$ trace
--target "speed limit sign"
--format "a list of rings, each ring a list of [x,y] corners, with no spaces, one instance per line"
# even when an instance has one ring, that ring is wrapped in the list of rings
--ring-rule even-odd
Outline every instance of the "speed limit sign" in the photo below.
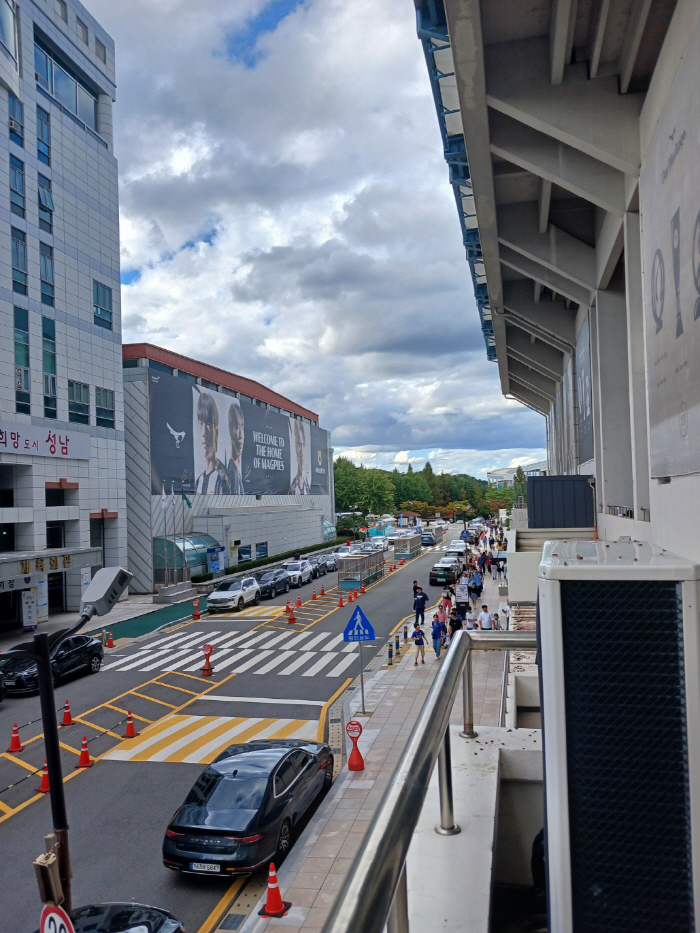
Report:
[[[42,911],[40,923],[40,933],[75,933],[73,925],[68,915],[60,906],[46,905]]]

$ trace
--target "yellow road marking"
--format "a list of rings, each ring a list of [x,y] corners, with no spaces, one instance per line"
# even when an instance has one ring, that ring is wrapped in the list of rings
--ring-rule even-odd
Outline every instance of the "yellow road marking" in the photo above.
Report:
[[[135,691],[131,691],[131,695],[139,697],[156,703],[167,707],[171,709],[175,709],[177,704],[172,704],[143,694],[134,690]]]
[[[298,730],[304,727],[306,723],[310,722],[309,720],[295,719],[274,733],[268,736],[269,739],[282,739],[286,738]]]
[[[1,801],[0,802],[0,811],[2,811],[8,814],[12,812],[12,809],[5,804]]]
[[[166,762],[180,762],[190,754],[194,753],[204,742],[208,743],[219,736],[242,724],[246,721],[246,717],[234,717],[217,727],[213,728],[207,732],[205,740],[201,737],[192,741],[165,759]],[[187,730],[183,730],[183,735],[192,732],[201,727],[203,719],[191,725]],[[238,735],[232,740],[227,740],[221,745],[226,745],[238,741]],[[173,739],[170,738],[165,744],[172,743]]]
[[[158,681],[158,684],[168,689],[176,690],[182,692],[192,695],[198,695],[198,691],[195,691],[180,687],[170,684],[165,684]]]
[[[224,911],[228,911],[228,909],[243,886],[248,882],[248,878],[238,877],[232,883],[196,933],[211,933],[215,928],[223,917]]]
[[[334,702],[352,682],[354,678],[350,677],[344,683],[328,700],[321,709],[319,721],[316,742],[324,742],[325,725],[327,714],[330,707]]]
[[[38,771],[35,767],[9,753],[4,753],[0,756],[32,772]]]
[[[100,733],[107,734],[115,738],[119,739],[123,738],[118,734],[113,732],[108,729],[100,727],[90,722],[80,715],[76,715],[74,718],[74,722],[78,722],[86,726],[95,730]]]
[[[130,714],[129,711],[121,708],[109,703],[105,703],[104,706],[117,712],[121,713],[126,716]],[[142,722],[149,723],[149,724],[155,721],[132,713],[131,713],[133,719],[136,719]]]
[[[208,678],[199,677],[195,675],[178,671],[174,671],[166,671],[160,674],[159,677],[163,677],[171,674],[189,678],[203,683],[210,684],[213,682]],[[155,682],[159,682],[159,678],[157,677]]]
[[[78,756],[80,756],[80,751],[74,748],[63,743],[59,743],[60,747],[67,751],[68,751]]]

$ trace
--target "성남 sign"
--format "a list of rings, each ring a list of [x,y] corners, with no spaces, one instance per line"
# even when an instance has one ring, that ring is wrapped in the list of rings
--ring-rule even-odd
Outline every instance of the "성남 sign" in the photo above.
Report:
[[[24,455],[53,457],[59,459],[90,459],[90,435],[73,431],[59,430],[31,425],[15,424],[0,421],[0,453],[15,453]]]

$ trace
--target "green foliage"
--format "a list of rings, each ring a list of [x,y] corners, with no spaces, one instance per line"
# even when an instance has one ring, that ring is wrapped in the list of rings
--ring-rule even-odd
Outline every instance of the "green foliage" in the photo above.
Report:
[[[399,507],[400,512],[412,511],[418,514],[422,518],[427,518],[433,516],[435,512],[434,507],[429,505],[427,502],[419,500],[411,500],[402,502]]]
[[[514,495],[526,497],[527,493],[527,478],[521,466],[518,466],[514,477]]]

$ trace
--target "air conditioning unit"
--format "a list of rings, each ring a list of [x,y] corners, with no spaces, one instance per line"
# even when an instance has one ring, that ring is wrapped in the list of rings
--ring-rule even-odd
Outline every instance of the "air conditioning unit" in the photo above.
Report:
[[[623,539],[615,542],[570,540],[545,542],[539,570],[538,629],[544,739],[545,827],[548,880],[549,930],[553,933],[688,933],[700,926],[700,646],[698,608],[700,566],[645,543]]]
[[[24,135],[23,134],[23,129],[22,125],[12,118],[9,118],[9,130],[15,133],[20,136]]]

